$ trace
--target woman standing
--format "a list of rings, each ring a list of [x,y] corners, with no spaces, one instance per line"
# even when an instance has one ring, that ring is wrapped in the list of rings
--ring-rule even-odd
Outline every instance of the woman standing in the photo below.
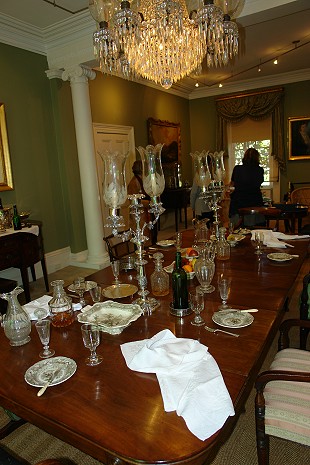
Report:
[[[245,153],[242,161],[242,165],[237,165],[234,167],[231,179],[231,186],[235,188],[230,197],[231,199],[229,213],[230,221],[235,224],[237,224],[239,220],[238,209],[245,207],[252,207],[263,206],[263,199],[260,187],[264,180],[264,170],[259,164],[260,154],[255,148],[248,148]],[[255,220],[261,222],[261,218]]]

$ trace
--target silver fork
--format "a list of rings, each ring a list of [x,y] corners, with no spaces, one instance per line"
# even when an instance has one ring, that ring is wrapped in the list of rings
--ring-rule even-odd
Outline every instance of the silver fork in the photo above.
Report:
[[[229,332],[224,330],[211,328],[212,327],[205,326],[205,329],[210,332],[214,333],[219,332],[230,335],[235,337],[239,337],[239,334]]]

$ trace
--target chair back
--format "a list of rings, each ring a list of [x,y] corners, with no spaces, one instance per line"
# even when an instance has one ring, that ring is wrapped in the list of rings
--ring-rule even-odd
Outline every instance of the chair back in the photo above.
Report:
[[[130,240],[124,241],[112,235],[103,238],[106,244],[110,259],[110,261],[113,261],[118,260],[135,252],[136,248],[135,246]]]

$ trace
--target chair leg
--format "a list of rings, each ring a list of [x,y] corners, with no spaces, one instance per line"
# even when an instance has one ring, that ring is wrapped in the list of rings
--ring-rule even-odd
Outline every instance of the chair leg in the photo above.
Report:
[[[256,395],[255,404],[256,433],[256,441],[257,449],[258,465],[269,465],[269,436],[265,434],[265,403],[264,398],[262,393],[258,391]]]
[[[26,423],[26,421],[22,419],[18,419],[20,420],[12,420],[10,421],[4,426],[0,429],[0,438],[1,440],[14,431],[21,426]]]

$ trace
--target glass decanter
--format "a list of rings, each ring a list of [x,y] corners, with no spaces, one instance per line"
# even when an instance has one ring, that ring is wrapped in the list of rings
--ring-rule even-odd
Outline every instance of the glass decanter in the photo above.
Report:
[[[217,259],[220,260],[226,260],[230,259],[230,246],[226,239],[225,234],[226,236],[226,229],[225,227],[221,227],[220,229],[219,227],[219,238],[217,242]]]
[[[9,293],[4,293],[0,295],[0,298],[4,299],[8,301],[7,311],[2,320],[2,325],[6,336],[10,341],[10,346],[20,346],[25,344],[30,341],[31,323],[30,319],[27,313],[19,303],[17,297],[18,294],[24,292],[21,287],[17,287]]]
[[[214,261],[215,251],[213,243],[211,241],[208,243],[206,243],[204,247],[199,247],[199,257],[196,261],[194,267],[195,275],[201,285],[197,288],[199,292],[210,293],[214,291],[215,287],[211,283],[214,276],[215,270],[215,265]]]
[[[150,277],[152,292],[154,296],[164,296],[169,294],[169,276],[162,266],[163,260],[163,253],[155,253],[153,256],[155,265],[155,269],[153,273],[152,273]]]
[[[74,322],[74,316],[72,306],[72,300],[65,292],[63,287],[65,282],[62,280],[56,280],[49,283],[53,288],[53,295],[52,299],[48,303],[52,317],[52,325],[56,327],[64,327],[68,326]]]

